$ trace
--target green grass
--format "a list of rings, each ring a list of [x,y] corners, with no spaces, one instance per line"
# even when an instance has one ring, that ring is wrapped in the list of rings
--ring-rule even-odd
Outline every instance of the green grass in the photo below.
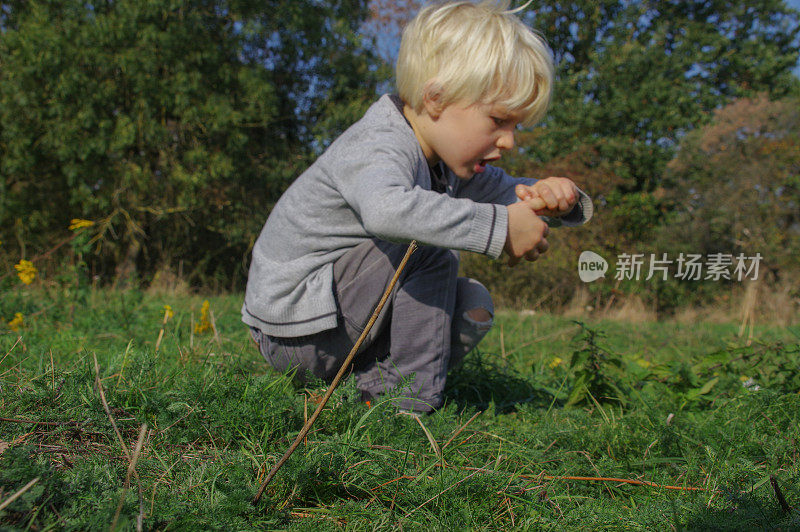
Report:
[[[800,513],[782,511],[769,480],[773,474],[789,505],[800,508],[797,461],[800,426],[800,329],[756,326],[755,342],[748,347],[737,336],[738,324],[631,324],[601,321],[574,322],[558,316],[500,313],[494,331],[448,380],[447,405],[438,412],[418,419],[397,413],[390,400],[366,407],[349,381],[339,388],[302,446],[278,474],[257,507],[250,503],[265,473],[285,451],[303,425],[305,398],[323,394],[324,385],[304,390],[286,376],[273,373],[258,356],[239,317],[240,296],[209,297],[218,334],[192,335],[202,297],[152,296],[139,292],[54,288],[0,290],[0,317],[8,321],[21,311],[27,325],[17,334],[0,323],[0,417],[18,420],[0,422],[0,504],[35,477],[41,480],[0,513],[0,529],[109,529],[121,500],[119,528],[135,529],[138,515],[148,530],[237,529],[533,529],[790,529],[800,527]],[[124,488],[129,463],[115,435],[95,384],[94,356],[106,399],[130,453],[143,423],[149,428],[128,489]],[[690,491],[612,482],[555,478],[567,476],[620,478],[702,490]],[[157,353],[155,347],[167,303],[175,310]]]

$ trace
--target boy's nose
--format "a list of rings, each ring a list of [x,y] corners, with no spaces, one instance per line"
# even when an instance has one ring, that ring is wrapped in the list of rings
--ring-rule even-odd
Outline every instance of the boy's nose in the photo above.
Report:
[[[515,143],[514,138],[514,131],[507,131],[501,132],[496,145],[499,149],[504,150],[510,150],[514,147]]]

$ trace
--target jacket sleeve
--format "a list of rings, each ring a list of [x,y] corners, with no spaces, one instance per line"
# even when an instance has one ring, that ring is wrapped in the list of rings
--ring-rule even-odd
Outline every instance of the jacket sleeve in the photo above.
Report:
[[[507,234],[507,210],[503,205],[477,202],[470,198],[456,198],[430,191],[429,171],[426,163],[387,143],[367,143],[359,144],[359,153],[345,153],[348,171],[335,176],[336,186],[346,202],[359,218],[366,231],[379,238],[394,241],[408,241],[415,239],[424,244],[483,253],[497,259],[502,252]]]

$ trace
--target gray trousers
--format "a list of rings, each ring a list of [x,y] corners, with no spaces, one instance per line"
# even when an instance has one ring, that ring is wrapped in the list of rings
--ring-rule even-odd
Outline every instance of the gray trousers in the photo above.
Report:
[[[485,287],[474,280],[457,276],[459,259],[457,251],[422,245],[411,257],[381,314],[355,357],[352,369],[358,387],[365,397],[377,397],[388,392],[402,395],[398,407],[420,411],[430,411],[441,406],[448,369],[457,366],[468,352],[478,344],[492,326],[492,320],[478,323],[467,314],[471,309],[485,309],[491,317],[494,311],[491,298]],[[353,248],[334,264],[335,293],[338,307],[338,327],[303,337],[286,338],[269,336],[254,328],[251,332],[267,362],[279,371],[296,370],[296,377],[304,382],[309,374],[330,382],[362,332],[406,251],[407,245],[371,239]]]

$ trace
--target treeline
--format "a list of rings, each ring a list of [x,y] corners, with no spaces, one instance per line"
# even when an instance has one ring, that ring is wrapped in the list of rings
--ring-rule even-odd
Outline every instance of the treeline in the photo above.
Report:
[[[249,249],[276,198],[325,143],[356,118],[374,97],[377,82],[386,76],[357,31],[369,12],[364,1],[350,0],[331,2],[284,0],[25,0],[0,3],[0,165],[2,193],[0,222],[4,253],[37,258],[65,237],[71,219],[93,220],[93,226],[81,228],[90,238],[78,246],[90,275],[109,281],[134,275],[145,282],[161,268],[176,267],[195,284],[242,287]]]
[[[391,86],[391,45],[400,25],[420,4],[412,1],[115,0],[0,1],[0,255],[9,272],[22,257],[51,277],[66,264],[103,284],[127,280],[149,283],[158,272],[173,271],[196,286],[241,289],[246,275],[249,250],[276,198],[325,146],[376,98],[377,91]],[[511,270],[472,256],[465,267],[491,283],[502,302],[515,305],[562,304],[572,299],[579,284],[576,261],[581,250],[592,250],[612,261],[621,254],[666,255],[674,261],[682,254],[761,255],[764,278],[797,288],[800,196],[800,81],[791,71],[798,61],[800,16],[778,0],[750,3],[727,1],[603,2],[544,0],[526,10],[522,17],[547,38],[554,51],[559,73],[551,112],[542,126],[519,134],[520,151],[505,158],[504,167],[521,176],[568,175],[594,196],[598,214],[587,228],[558,232],[547,260]],[[625,278],[584,285],[598,302],[634,292],[666,309],[711,297],[736,280],[698,281],[677,278],[673,261],[668,280],[643,282]]]

